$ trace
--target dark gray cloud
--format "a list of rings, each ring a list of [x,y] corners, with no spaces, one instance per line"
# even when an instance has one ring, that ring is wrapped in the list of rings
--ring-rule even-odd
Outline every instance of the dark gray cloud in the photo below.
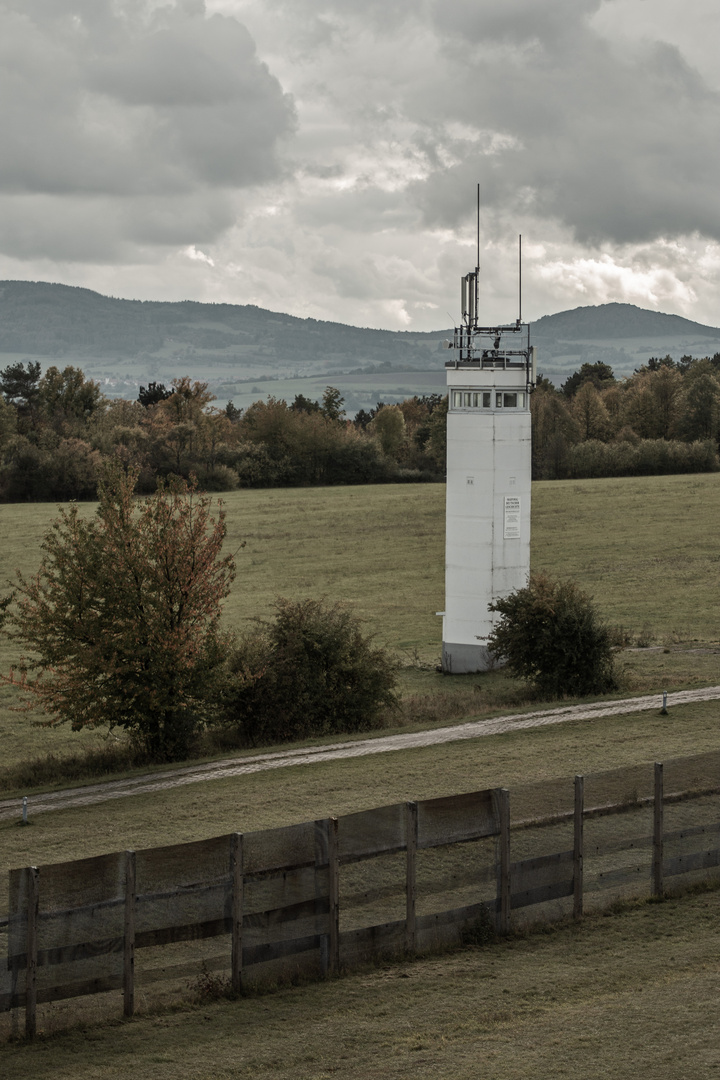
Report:
[[[515,234],[524,232],[528,294],[546,311],[616,299],[662,306],[704,321],[714,321],[720,260],[720,208],[715,191],[720,162],[720,85],[711,44],[720,32],[720,10],[714,0],[698,0],[680,27],[676,0],[370,0],[0,0],[0,139],[0,276],[48,277],[128,295],[236,300],[370,325],[438,327],[457,306],[456,277],[474,263],[475,184],[482,184],[483,265],[490,266],[485,297],[507,314],[515,308]]]
[[[430,80],[418,96],[414,114],[440,129],[450,115],[474,127],[510,135],[508,146],[489,154],[481,144],[457,150],[458,161],[444,169],[436,169],[417,190],[429,219],[449,224],[458,221],[457,189],[480,181],[483,204],[519,214],[529,210],[568,225],[581,242],[634,242],[698,232],[720,239],[720,207],[716,193],[720,156],[720,96],[708,87],[673,46],[655,42],[629,51],[615,48],[594,30],[590,17],[599,4],[590,0],[545,0],[541,6],[522,1],[478,4],[465,0],[446,0],[436,8],[436,26],[445,39],[444,54],[453,63],[454,78]]]
[[[295,123],[293,102],[258,57],[248,31],[235,19],[216,15],[206,19],[203,3],[187,2],[153,10],[137,2],[114,3],[107,0],[12,0],[0,5],[0,96],[4,102],[0,120],[0,193],[22,195],[0,233],[6,251],[21,254],[32,247],[32,233],[45,213],[52,219],[47,197],[56,198],[54,214],[74,219],[73,199],[86,198],[85,216],[92,221],[101,202],[114,198],[118,203],[102,206],[103,226],[85,245],[97,248],[100,235],[109,239],[108,255],[146,230],[148,244],[188,242],[218,235],[233,219],[225,191],[274,180],[281,174],[277,142],[291,133]],[[49,233],[59,239],[67,230],[63,221]],[[33,212],[26,195],[44,196]]]

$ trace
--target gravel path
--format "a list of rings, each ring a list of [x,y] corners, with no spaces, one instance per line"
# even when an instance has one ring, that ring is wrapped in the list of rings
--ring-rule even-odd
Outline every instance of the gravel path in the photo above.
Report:
[[[599,717],[636,712],[659,710],[662,705],[661,695],[656,695],[560,708],[479,720],[453,726],[397,735],[241,757],[118,781],[112,781],[28,797],[28,812],[32,814],[82,806],[201,782],[336,759],[358,757],[433,745],[562,723],[571,720],[591,720]],[[668,707],[680,704],[720,699],[720,686],[668,694]],[[19,817],[22,811],[21,799],[0,801],[0,820]]]

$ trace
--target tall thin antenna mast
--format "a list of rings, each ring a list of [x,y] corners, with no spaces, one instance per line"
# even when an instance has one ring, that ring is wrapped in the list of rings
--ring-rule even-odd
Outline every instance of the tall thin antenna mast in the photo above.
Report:
[[[476,267],[479,271],[480,255],[480,185],[478,182],[477,187],[477,260]]]
[[[518,268],[519,272],[518,287],[519,295],[518,300],[519,304],[518,325],[522,324],[522,237],[519,233],[519,241],[518,256],[519,266]]]
[[[480,185],[478,182],[477,187],[477,259],[475,275],[475,326],[477,326],[479,309],[479,281],[480,259]]]

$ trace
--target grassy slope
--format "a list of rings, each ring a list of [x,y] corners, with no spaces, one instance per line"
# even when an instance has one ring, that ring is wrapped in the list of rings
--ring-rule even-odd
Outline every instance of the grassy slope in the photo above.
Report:
[[[265,1077],[269,1080],[327,1080],[335,1076],[350,1080],[431,1080],[549,1080],[564,1076],[586,1080],[623,1080],[640,1072],[661,1080],[715,1077],[720,1064],[715,1018],[720,987],[720,892],[630,909],[610,918],[594,918],[552,933],[353,975],[338,983],[328,982],[236,1002],[202,1003],[185,1013],[139,1018],[130,1023],[77,1031],[35,1044],[0,1049],[0,1067],[16,1080],[98,1080],[131,1076],[136,1080],[224,1080]]]
[[[720,704],[713,702],[674,707],[667,718],[653,712],[582,721],[431,747],[292,767],[206,782],[60,811],[30,816],[31,826],[21,829],[15,821],[0,821],[0,871],[10,867],[61,861],[115,850],[136,849],[188,841],[235,831],[245,832],[393,803],[405,799],[420,799],[498,786],[514,787],[527,781],[594,773],[638,762],[659,761],[718,748]],[[0,911],[5,905],[0,893]]]
[[[255,615],[268,616],[275,596],[321,596],[351,602],[381,643],[399,651],[407,663],[402,689],[417,693],[457,693],[482,684],[484,698],[492,704],[498,679],[444,678],[433,671],[439,660],[441,623],[434,613],[443,607],[444,486],[424,485],[236,492],[226,496],[230,549],[237,550],[238,576],[226,609],[227,623],[242,630]],[[536,483],[533,490],[533,565],[558,575],[569,575],[594,594],[604,617],[669,647],[717,644],[720,600],[717,535],[720,475]],[[718,655],[672,651],[627,654],[627,691],[668,688],[718,682]],[[0,591],[17,567],[30,574],[39,563],[41,539],[57,512],[53,504],[9,505],[0,509]],[[63,728],[51,731],[32,726],[28,718],[9,712],[13,692],[0,686],[0,737],[6,764],[52,749],[62,751],[99,738],[97,734],[76,735]],[[0,641],[0,669],[6,670],[14,656]],[[92,504],[81,509],[91,515]]]
[[[3,1052],[13,1076],[172,1076],[205,1077],[452,1076],[543,1077],[561,1074],[624,1077],[641,1062],[661,1078],[687,1075],[688,1047],[692,1046],[694,1076],[709,1076],[719,1059],[707,1029],[706,1010],[717,993],[718,893],[657,907],[653,906],[551,935],[441,958],[259,999],[204,1007],[188,1015],[161,1017]],[[197,838],[235,829],[247,830],[416,797],[588,771],[718,747],[717,704],[674,708],[669,719],[647,714],[585,722],[452,745],[226,780],[36,818],[29,829],[0,825],[0,864],[5,867]],[[354,601],[382,641],[432,662],[439,650],[439,623],[432,613],[442,606],[442,487],[240,492],[227,499],[232,539],[248,541],[238,557],[240,574],[226,617],[235,625],[269,610],[274,595],[323,595]],[[718,580],[715,547],[719,476],[535,485],[533,563],[554,573],[567,573],[592,590],[608,618],[672,643],[717,643]],[[717,653],[633,653],[636,685],[718,681]],[[3,563],[32,569],[54,507],[3,507],[0,540]],[[411,666],[404,675],[410,689],[430,690],[468,684]],[[24,754],[36,729],[5,713],[2,739]],[[34,744],[70,745],[78,737],[44,730]]]

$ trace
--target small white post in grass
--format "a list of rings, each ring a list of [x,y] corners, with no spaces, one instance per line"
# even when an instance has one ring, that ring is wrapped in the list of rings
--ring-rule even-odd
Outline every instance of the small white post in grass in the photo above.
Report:
[[[661,715],[668,715],[667,702],[667,692],[663,690],[663,700],[662,704]]]
[[[27,796],[23,797],[22,816],[22,824],[27,826],[28,822],[28,813],[27,809],[28,799]]]

